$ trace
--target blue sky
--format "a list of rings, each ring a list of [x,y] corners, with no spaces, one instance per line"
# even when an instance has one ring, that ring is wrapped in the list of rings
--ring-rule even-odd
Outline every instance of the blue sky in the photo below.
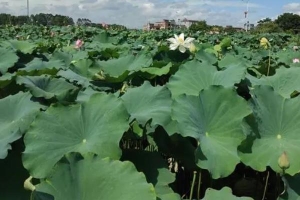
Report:
[[[75,21],[80,17],[88,18],[97,23],[113,23],[122,24],[134,28],[140,28],[148,22],[152,22],[159,21],[163,19],[174,19],[176,20],[184,18],[198,20],[206,20],[208,24],[241,26],[245,23],[244,12],[246,9],[246,1],[240,0],[49,0],[45,1],[37,0],[30,0],[30,13],[34,14],[39,12],[67,15],[73,17]],[[266,17],[275,18],[279,15],[285,12],[290,12],[300,14],[300,0],[249,0],[249,13],[248,15],[250,23],[255,23],[259,20]],[[0,13],[4,12],[19,15],[26,15],[26,0],[0,0]]]

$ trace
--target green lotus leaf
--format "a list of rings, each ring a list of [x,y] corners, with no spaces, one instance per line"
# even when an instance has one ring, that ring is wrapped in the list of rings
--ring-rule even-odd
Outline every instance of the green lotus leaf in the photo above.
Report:
[[[76,101],[79,102],[85,102],[89,100],[92,95],[98,93],[102,93],[99,91],[97,91],[93,89],[90,87],[86,88],[84,91],[80,91],[78,94]]]
[[[158,152],[152,152],[140,150],[134,150],[130,149],[128,150],[124,150],[122,156],[121,160],[127,160],[133,162],[138,171],[143,172],[145,175],[148,182],[153,184],[158,197],[162,199],[163,200],[167,198],[161,198],[165,195],[175,194],[174,193],[174,192],[169,186],[169,184],[175,181],[175,174],[173,174],[168,170],[168,166],[166,162]],[[176,200],[176,199],[180,200],[180,196],[175,195],[175,196],[174,200]]]
[[[181,66],[177,73],[171,77],[169,82],[166,86],[172,91],[172,96],[175,97],[181,94],[193,95],[198,96],[199,92],[203,89],[205,89],[212,85],[221,85],[225,87],[232,87],[236,83],[238,83],[244,78],[246,69],[237,65],[233,65],[222,71],[217,71],[216,67],[205,63],[201,63],[195,60],[187,62]]]
[[[75,83],[79,85],[81,85],[85,87],[87,87],[92,84],[90,83],[91,79],[85,77],[80,75],[69,69],[67,70],[61,70],[56,74],[59,76],[64,78],[73,83]]]
[[[16,62],[18,61],[19,57],[13,52],[3,48],[0,48],[0,72],[3,74],[5,74],[9,68],[13,67]]]
[[[155,66],[151,67],[143,68],[140,70],[143,72],[149,73],[147,74],[152,75],[148,77],[150,78],[154,78],[156,76],[160,76],[168,74],[170,71],[170,70],[172,67],[173,66],[171,62],[166,65],[161,67],[153,67]]]
[[[62,79],[63,78],[57,79],[59,78],[52,78],[46,75],[41,75],[43,76],[18,76],[15,81],[19,84],[24,84],[31,92],[33,96],[38,97],[43,97],[47,99],[55,98],[60,101],[65,99],[70,96],[74,95],[78,89],[78,88]]]
[[[276,172],[280,173],[282,171],[278,165],[278,159],[285,151],[290,163],[290,167],[284,171],[288,174],[293,175],[299,172],[300,168],[300,164],[298,161],[298,157],[300,153],[300,146],[298,145],[300,142],[299,134],[300,130],[300,113],[296,111],[300,109],[300,102],[298,97],[291,99],[286,99],[277,93],[269,86],[258,86],[253,90],[251,92],[252,96],[251,103],[253,111],[257,124],[257,128],[255,127],[258,131],[259,137],[255,139],[250,153],[244,153],[240,155],[243,162],[247,165],[258,171],[264,171],[268,165]]]
[[[130,121],[136,119],[140,124],[144,125],[152,118],[152,125],[161,125],[163,126],[168,124],[171,118],[171,107],[172,103],[170,91],[164,86],[159,86],[153,87],[150,83],[146,81],[142,86],[136,88],[132,88],[128,89],[126,93],[122,97],[122,98],[130,116]]]
[[[12,40],[8,40],[8,41],[3,42],[4,46],[9,47],[16,51],[19,51],[25,54],[30,54],[34,51],[37,46],[36,44],[31,43],[27,41]]]
[[[55,70],[64,69],[66,68],[66,66],[63,61],[59,60],[49,60],[48,62],[42,61],[42,60],[38,58],[34,58],[31,62],[27,64],[25,68],[18,69],[20,70],[18,71],[24,71],[28,72],[35,71],[47,71],[57,69]]]
[[[78,152],[84,155],[91,152],[97,154],[102,157],[110,157],[114,159],[119,159],[121,155],[121,151],[119,148],[119,142],[124,132],[128,130],[129,126],[128,121],[129,117],[123,102],[112,94],[100,94],[93,95],[87,102],[71,106],[55,105],[47,109],[47,111],[39,115],[33,123],[31,127],[26,134],[24,140],[26,147],[23,159],[24,166],[36,177],[46,177],[53,166],[66,154],[70,152]]]
[[[283,63],[287,65],[291,65],[293,63],[293,59],[298,58],[299,56],[299,52],[291,50],[288,50],[284,51],[280,51],[276,53],[276,55],[278,58],[278,62],[279,62]]]
[[[207,189],[205,193],[205,198],[204,196],[203,200],[215,200],[219,199],[230,200],[253,200],[252,198],[248,197],[237,197],[232,194],[232,190],[228,187],[223,187],[221,190],[217,190],[210,188]]]
[[[263,85],[268,85],[273,87],[275,91],[281,95],[286,98],[290,98],[291,94],[295,91],[296,91],[300,92],[300,78],[299,80],[300,74],[300,69],[298,68],[286,68],[282,67],[282,68],[277,69],[275,75],[271,76],[264,76],[259,79],[249,75],[247,77],[251,82],[252,86]]]
[[[178,124],[180,132],[184,137],[188,136],[193,137],[197,140],[199,145],[196,151],[196,159],[198,159],[197,165],[202,168],[209,170],[214,179],[227,176],[234,171],[235,167],[240,161],[237,150],[237,148],[246,137],[242,129],[242,120],[251,113],[251,111],[245,100],[238,96],[232,88],[224,88],[221,86],[212,86],[207,89],[201,91],[199,96],[181,95],[175,99],[172,109],[172,118],[178,121]]]
[[[98,61],[99,66],[100,65],[104,72],[106,74],[113,79],[115,79],[119,82],[120,82],[124,81],[126,77],[131,73],[129,72],[136,72],[142,69],[143,68],[149,67],[152,63],[152,58],[150,55],[146,54],[142,54],[135,56],[131,55],[125,56],[119,58],[106,61]]]
[[[207,64],[210,65],[217,63],[217,58],[214,54],[203,51],[205,50],[201,50],[199,51],[195,54],[195,58],[200,61],[202,61],[202,62]]]
[[[76,199],[85,200],[101,200],[105,199],[114,200],[156,200],[155,190],[152,184],[147,183],[145,175],[137,172],[133,164],[127,161],[124,162],[98,158],[88,157],[87,158],[80,160],[69,161],[69,163],[60,163],[54,168],[52,176],[42,181],[36,188],[37,191],[47,193],[53,195],[56,200],[72,200]]]
[[[218,67],[221,68],[229,68],[227,67],[235,65],[242,68],[244,68],[251,67],[251,63],[247,60],[240,56],[238,56],[231,54],[226,54],[218,63]]]
[[[9,144],[19,139],[25,132],[27,130],[39,111],[43,107],[38,103],[31,101],[31,94],[27,92],[27,93],[20,92],[17,94],[9,96],[0,100],[0,109],[1,113],[0,118],[0,159],[4,159],[7,155],[7,150],[11,149],[11,146]]]
[[[6,86],[12,82],[12,81],[15,76],[15,74],[7,73],[6,73],[2,76],[0,76],[0,88],[2,88]]]

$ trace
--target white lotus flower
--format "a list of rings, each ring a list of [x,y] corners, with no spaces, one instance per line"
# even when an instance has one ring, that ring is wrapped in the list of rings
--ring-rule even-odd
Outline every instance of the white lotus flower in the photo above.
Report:
[[[170,46],[170,50],[176,50],[179,46],[179,50],[181,53],[185,53],[186,49],[189,49],[192,42],[193,41],[196,39],[194,38],[187,37],[185,41],[184,37],[184,33],[181,33],[179,36],[179,37],[175,34],[174,33],[174,38],[172,38],[166,39],[170,42],[171,42]]]

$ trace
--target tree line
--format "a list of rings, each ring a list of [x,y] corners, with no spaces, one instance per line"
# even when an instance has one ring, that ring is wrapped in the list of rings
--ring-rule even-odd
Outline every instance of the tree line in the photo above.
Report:
[[[0,26],[7,25],[12,25],[14,26],[19,25],[30,24],[34,25],[53,26],[61,26],[74,25],[75,23],[72,17],[61,15],[57,15],[42,13],[37,14],[28,16],[24,15],[16,16],[8,14],[2,13],[0,15]],[[90,20],[86,18],[78,18],[76,22],[77,25],[82,26],[87,26],[100,27],[104,28],[109,25],[102,26],[104,25],[99,23],[94,23]],[[109,27],[113,29],[126,29],[126,27],[122,25],[114,24],[110,24]]]
[[[250,31],[254,32],[263,33],[286,32],[295,33],[300,33],[300,15],[295,14],[291,13],[283,13],[282,15],[278,16],[278,18],[274,20],[267,18],[260,20],[257,22],[257,26],[253,29]],[[212,26],[208,25],[205,20],[202,20],[197,23],[193,24],[190,28],[190,30],[195,31],[201,31],[214,30],[232,32],[230,31],[235,31],[233,27],[228,26],[230,27]]]

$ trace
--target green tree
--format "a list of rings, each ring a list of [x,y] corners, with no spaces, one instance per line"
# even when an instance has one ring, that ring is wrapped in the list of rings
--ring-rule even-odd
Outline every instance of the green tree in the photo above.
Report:
[[[258,23],[258,25],[271,22],[273,21],[271,19],[267,17],[267,18],[259,20],[257,23]]]
[[[298,30],[299,32],[300,28],[300,15],[295,14],[291,13],[285,13],[281,15],[275,20],[275,22],[277,25],[285,31],[290,31],[294,32]]]
[[[209,29],[210,27],[205,20],[203,20],[198,22],[194,24],[192,24],[189,28],[189,30],[196,32],[197,31],[205,31]]]
[[[278,24],[272,21],[267,21],[269,22],[258,23],[258,24],[254,30],[253,32],[262,33],[272,33],[281,32],[283,31],[279,26]]]

